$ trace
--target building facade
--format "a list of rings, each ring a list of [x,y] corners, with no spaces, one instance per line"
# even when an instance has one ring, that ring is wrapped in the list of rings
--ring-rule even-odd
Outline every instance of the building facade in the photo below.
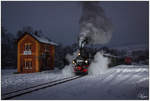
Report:
[[[17,66],[18,72],[22,73],[26,73],[39,72],[46,69],[54,69],[54,63],[55,51],[55,47],[57,44],[48,40],[49,39],[39,37],[39,36],[34,35],[27,33],[26,33],[18,39],[17,46],[18,46],[17,53]]]

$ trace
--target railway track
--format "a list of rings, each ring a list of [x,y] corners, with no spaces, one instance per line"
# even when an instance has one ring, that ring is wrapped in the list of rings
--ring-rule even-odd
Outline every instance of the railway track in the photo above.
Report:
[[[78,78],[83,77],[81,76],[72,76],[74,77],[70,77],[57,80],[45,83],[34,86],[19,90],[14,91],[7,93],[2,94],[2,100],[12,99],[12,98],[23,95],[29,93],[33,92],[34,91],[35,91],[49,87],[50,87],[60,84],[73,80],[77,79]]]

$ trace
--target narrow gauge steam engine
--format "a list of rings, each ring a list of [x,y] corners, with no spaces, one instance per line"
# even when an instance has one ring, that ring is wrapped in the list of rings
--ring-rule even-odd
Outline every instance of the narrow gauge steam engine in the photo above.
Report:
[[[74,71],[76,75],[81,74],[88,74],[88,68],[90,63],[89,60],[88,56],[83,56],[83,52],[82,54],[81,51],[78,53],[78,57],[77,55],[76,59],[73,60],[74,67]]]
[[[78,56],[72,61],[74,65],[74,71],[76,75],[83,74],[88,74],[88,69],[90,62],[90,60],[88,52],[87,53],[85,46],[84,49],[82,45],[79,50]],[[86,44],[84,43],[85,41],[81,44]]]

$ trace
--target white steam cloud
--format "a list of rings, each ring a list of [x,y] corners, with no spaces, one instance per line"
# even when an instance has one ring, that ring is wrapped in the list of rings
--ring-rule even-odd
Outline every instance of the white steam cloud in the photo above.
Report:
[[[103,52],[97,52],[95,56],[94,55],[94,60],[93,60],[88,68],[88,74],[91,75],[95,75],[105,73],[108,69],[109,59],[108,58],[103,56]],[[75,75],[74,72],[72,61],[77,57],[77,53],[80,51],[78,49],[77,51],[72,54],[74,55],[67,54],[66,57],[67,61],[68,59],[69,65],[65,66],[63,70],[62,71],[63,75],[66,77],[70,76],[74,76]]]
[[[79,50],[76,51],[72,54],[74,55],[68,54],[67,54],[65,58],[66,58],[66,59],[69,63],[69,65],[66,65],[62,71],[63,75],[66,77],[70,76],[74,76],[75,74],[74,73],[72,61],[77,57]]]
[[[105,73],[108,69],[109,59],[108,58],[103,56],[103,52],[97,52],[95,56],[94,55],[94,60],[92,62],[89,67],[89,75],[94,75],[101,74]]]
[[[82,5],[82,11],[83,11],[82,15],[80,19],[80,27],[79,42],[79,46],[81,46],[81,43],[85,40],[87,40],[87,43],[90,44],[104,44],[109,42],[112,36],[112,24],[106,16],[105,17],[104,10],[103,11],[102,7],[99,6],[98,2],[83,2]]]

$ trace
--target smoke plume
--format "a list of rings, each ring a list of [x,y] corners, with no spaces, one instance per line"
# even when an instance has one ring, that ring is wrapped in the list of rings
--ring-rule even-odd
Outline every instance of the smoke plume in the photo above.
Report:
[[[81,43],[86,40],[88,44],[104,44],[110,41],[112,34],[112,25],[108,18],[105,16],[104,11],[102,8],[103,7],[100,7],[98,2],[83,2],[82,5],[82,15],[79,22],[80,26],[79,42],[79,46],[81,46]]]

